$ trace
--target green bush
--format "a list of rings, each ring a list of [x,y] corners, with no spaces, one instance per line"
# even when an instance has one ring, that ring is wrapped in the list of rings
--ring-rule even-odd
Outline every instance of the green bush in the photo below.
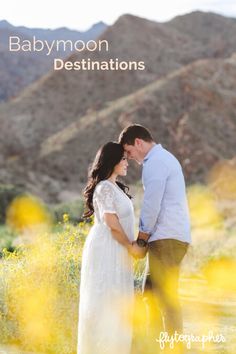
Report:
[[[13,185],[8,185],[0,184],[0,224],[1,224],[5,223],[6,215],[7,208],[14,198],[23,193],[23,190]]]
[[[54,215],[55,221],[56,223],[62,221],[63,219],[63,215],[67,214],[71,223],[77,223],[82,221],[82,216],[84,209],[84,205],[82,200],[76,200],[76,201],[54,205],[51,208],[52,211]]]
[[[14,250],[15,248],[12,244],[16,236],[16,235],[11,229],[6,226],[1,226],[0,224],[0,259],[2,255],[2,250],[5,248],[10,252]]]

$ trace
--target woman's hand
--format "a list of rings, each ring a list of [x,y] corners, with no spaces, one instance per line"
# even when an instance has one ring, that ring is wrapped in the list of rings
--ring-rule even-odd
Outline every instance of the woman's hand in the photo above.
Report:
[[[145,257],[148,249],[148,246],[144,247],[142,247],[138,246],[137,242],[135,241],[130,245],[128,246],[128,250],[131,255],[135,258],[136,258],[140,259]]]

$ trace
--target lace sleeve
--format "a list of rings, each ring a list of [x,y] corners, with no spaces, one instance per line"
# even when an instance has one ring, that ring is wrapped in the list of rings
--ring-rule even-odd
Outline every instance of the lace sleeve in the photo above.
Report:
[[[115,192],[113,186],[107,183],[102,183],[101,187],[100,185],[97,192],[97,201],[101,216],[103,216],[105,212],[106,213],[116,213],[115,204]]]

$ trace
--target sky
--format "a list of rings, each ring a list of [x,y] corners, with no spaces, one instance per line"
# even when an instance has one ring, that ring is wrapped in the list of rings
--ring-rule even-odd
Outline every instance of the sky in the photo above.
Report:
[[[54,0],[40,0],[36,1],[28,0],[4,0],[1,5],[0,20],[4,19],[16,26],[23,25],[27,27],[53,28],[64,27],[83,31],[88,29],[95,23],[102,21],[109,25],[114,23],[119,16],[123,14],[128,13],[149,19],[162,22],[169,20],[175,16],[191,12],[195,10],[210,11],[232,17],[236,17],[236,0],[143,0],[119,0],[114,2],[110,0],[96,0],[90,1],[68,0],[64,1]]]

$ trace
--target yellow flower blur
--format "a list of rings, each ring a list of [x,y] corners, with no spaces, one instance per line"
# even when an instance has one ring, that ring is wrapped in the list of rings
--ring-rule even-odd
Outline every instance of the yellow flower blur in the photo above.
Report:
[[[198,185],[194,185],[188,189],[188,199],[190,211],[191,219],[191,223],[194,228],[218,228],[222,226],[223,219],[220,212],[217,208],[216,202],[214,196],[210,190],[205,186]]]
[[[29,195],[23,195],[14,199],[10,205],[7,211],[6,220],[8,225],[15,230],[20,232],[29,229],[31,229],[37,226],[42,225],[50,226],[52,222],[52,218],[43,203],[37,198],[33,196]]]

